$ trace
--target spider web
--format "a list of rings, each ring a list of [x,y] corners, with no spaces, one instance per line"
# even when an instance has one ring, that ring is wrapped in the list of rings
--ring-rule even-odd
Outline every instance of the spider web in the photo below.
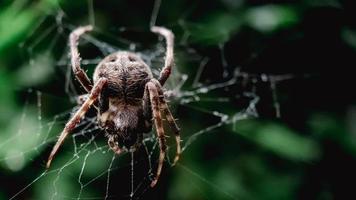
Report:
[[[57,85],[61,85],[57,92],[45,87],[40,89],[29,89],[19,92],[24,98],[23,110],[16,124],[10,125],[13,129],[12,134],[5,137],[0,143],[0,149],[8,149],[6,155],[0,155],[0,162],[12,171],[32,173],[29,178],[20,181],[9,195],[10,199],[22,199],[29,196],[33,199],[144,199],[155,195],[149,185],[157,167],[158,149],[154,131],[145,136],[142,148],[135,152],[129,152],[116,156],[108,147],[102,132],[97,126],[95,114],[90,112],[69,137],[55,158],[50,170],[45,170],[45,164],[48,154],[65,123],[78,107],[74,106],[76,99],[83,91],[73,78],[68,53],[70,49],[64,44],[68,37],[68,33],[76,27],[67,17],[66,12],[59,6],[42,18],[28,35],[27,40],[19,46],[30,67],[40,63],[51,66]],[[296,77],[290,74],[276,75],[244,72],[241,67],[231,67],[225,58],[224,43],[220,45],[220,63],[216,66],[222,75],[203,74],[212,58],[189,45],[187,41],[190,33],[186,27],[185,16],[180,19],[175,25],[183,31],[182,37],[176,39],[176,56],[177,64],[166,86],[166,93],[182,131],[182,159],[176,167],[171,167],[175,146],[173,137],[167,128],[169,150],[159,184],[167,184],[175,170],[180,170],[202,182],[210,188],[228,199],[238,199],[239,195],[221,187],[193,167],[184,164],[184,158],[194,145],[202,139],[225,130],[235,129],[236,124],[242,120],[259,117],[258,104],[261,99],[270,97],[275,118],[280,117],[282,112],[279,103],[277,89],[280,83]],[[104,56],[116,51],[125,50],[136,51],[151,67],[156,78],[158,76],[164,60],[165,46],[163,38],[155,39],[149,44],[144,44],[122,36],[131,31],[129,27],[122,27],[118,30],[119,36],[113,37],[111,32],[97,28],[92,34],[85,35],[80,41],[80,47],[82,58],[82,67],[91,74],[95,66]],[[162,2],[157,0],[153,3],[148,26],[156,24]],[[87,21],[95,26],[95,7],[93,1],[88,1]],[[66,105],[67,107],[52,111],[47,110],[48,105],[56,105],[56,101]],[[133,32],[141,36],[152,34],[145,30],[141,29]],[[270,93],[260,95],[260,87],[267,87]],[[198,121],[200,117],[204,117],[207,121],[191,125]],[[192,183],[198,192],[204,193],[197,184]],[[43,56],[53,60],[53,65]],[[194,67],[188,70],[183,66]],[[53,50],[61,48],[60,52]],[[26,144],[20,141],[26,139]]]

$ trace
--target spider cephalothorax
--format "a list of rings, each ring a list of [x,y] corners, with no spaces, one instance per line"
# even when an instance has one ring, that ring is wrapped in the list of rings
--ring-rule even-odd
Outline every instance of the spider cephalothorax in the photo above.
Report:
[[[84,71],[80,68],[80,58],[77,45],[80,36],[86,32],[92,30],[92,26],[85,26],[75,29],[70,36],[71,60],[73,71],[77,79],[84,88],[89,94],[81,104],[79,109],[67,123],[52,151],[48,159],[47,168],[49,168],[53,158],[66,137],[76,126],[91,106],[94,105],[98,113],[97,117],[99,126],[104,129],[108,138],[108,145],[115,153],[119,154],[125,149],[135,150],[142,143],[142,134],[151,131],[152,127],[152,117],[155,125],[160,147],[160,153],[157,171],[155,178],[151,183],[152,188],[156,184],[161,172],[166,151],[166,144],[162,121],[161,110],[168,122],[176,137],[177,151],[174,164],[178,161],[181,151],[180,142],[179,129],[169,109],[164,97],[162,86],[170,75],[171,69],[174,63],[173,58],[173,33],[168,29],[161,27],[152,27],[152,31],[165,37],[167,44],[167,48],[165,64],[158,80],[154,79],[149,66],[137,55],[131,52],[121,51],[109,55],[100,62],[95,70],[92,84]]]

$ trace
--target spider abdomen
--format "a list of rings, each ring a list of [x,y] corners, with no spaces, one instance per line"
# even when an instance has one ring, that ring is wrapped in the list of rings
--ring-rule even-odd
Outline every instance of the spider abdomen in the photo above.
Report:
[[[98,114],[99,125],[104,129],[108,137],[114,137],[117,142],[124,146],[128,148],[137,143],[139,137],[145,132],[144,124],[145,126],[142,105],[142,101],[131,102],[128,104],[121,98],[115,98],[109,98],[108,109]]]

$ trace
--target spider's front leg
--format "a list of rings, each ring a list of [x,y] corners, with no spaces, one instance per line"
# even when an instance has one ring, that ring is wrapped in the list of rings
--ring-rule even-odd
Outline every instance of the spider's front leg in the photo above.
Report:
[[[169,77],[171,73],[172,69],[172,68],[174,65],[174,35],[172,31],[164,27],[153,26],[151,29],[152,32],[162,35],[165,38],[166,42],[166,51],[165,64],[160,74],[160,76],[158,80],[162,86],[163,86],[166,81]]]
[[[118,155],[122,153],[123,151],[120,147],[117,141],[118,141],[118,135],[109,135],[108,138],[108,145],[111,150],[116,154]]]
[[[82,106],[80,105],[84,104],[87,99],[88,99],[89,95],[90,94],[84,94],[80,95],[76,97],[76,101],[77,105]]]
[[[93,27],[89,25],[90,26],[83,26],[76,29],[70,34],[70,45],[71,63],[74,74],[77,79],[87,92],[90,93],[90,92],[92,88],[92,84],[90,80],[84,70],[81,68],[80,63],[81,60],[80,55],[78,49],[78,41],[80,36],[86,32],[90,31],[94,28]]]
[[[181,148],[180,141],[181,143],[180,136],[180,129],[175,120],[172,114],[164,97],[164,95],[162,87],[158,81],[154,79],[150,80],[155,84],[159,94],[160,106],[164,113],[168,122],[169,126],[174,133],[175,134],[176,144],[176,155],[174,159],[173,166],[178,162],[181,152]]]
[[[53,148],[47,162],[46,167],[49,168],[54,157],[59,148],[63,143],[65,139],[71,131],[75,128],[78,123],[80,123],[81,118],[83,117],[90,107],[96,100],[100,94],[107,82],[107,78],[103,78],[99,79],[95,86],[93,88],[89,96],[86,100],[81,106],[78,110],[69,121],[68,121],[57,142]]]
[[[151,183],[151,187],[155,186],[158,180],[161,173],[166,152],[167,146],[166,148],[166,143],[163,126],[162,121],[159,104],[159,94],[156,85],[152,82],[148,82],[146,85],[145,89],[145,93],[149,95],[152,111],[158,139],[159,139],[160,152],[156,176],[152,182]]]

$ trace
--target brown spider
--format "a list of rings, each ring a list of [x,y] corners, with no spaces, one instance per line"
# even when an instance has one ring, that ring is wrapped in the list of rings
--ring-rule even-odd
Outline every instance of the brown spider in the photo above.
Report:
[[[90,107],[94,105],[98,112],[97,118],[99,126],[104,129],[108,138],[108,145],[116,154],[120,154],[124,150],[119,146],[123,146],[130,150],[134,150],[142,143],[143,133],[149,133],[152,129],[152,114],[156,130],[160,148],[160,152],[157,170],[155,178],[151,181],[151,187],[155,186],[159,178],[162,168],[166,152],[166,141],[162,122],[161,109],[175,135],[177,145],[176,154],[173,165],[177,162],[181,153],[179,129],[172,115],[164,98],[162,86],[168,78],[174,63],[173,51],[174,45],[174,36],[171,31],[163,27],[152,27],[150,31],[162,35],[166,41],[166,52],[165,65],[162,70],[158,80],[154,78],[148,65],[135,53],[122,51],[116,52],[105,57],[97,66],[93,76],[94,86],[80,65],[80,56],[77,48],[79,37],[84,33],[93,30],[92,26],[84,26],[76,29],[70,34],[71,64],[76,78],[88,93],[88,97],[81,104],[79,109],[67,123],[52,151],[48,159],[46,167],[50,167],[52,159],[68,135],[77,125]]]

